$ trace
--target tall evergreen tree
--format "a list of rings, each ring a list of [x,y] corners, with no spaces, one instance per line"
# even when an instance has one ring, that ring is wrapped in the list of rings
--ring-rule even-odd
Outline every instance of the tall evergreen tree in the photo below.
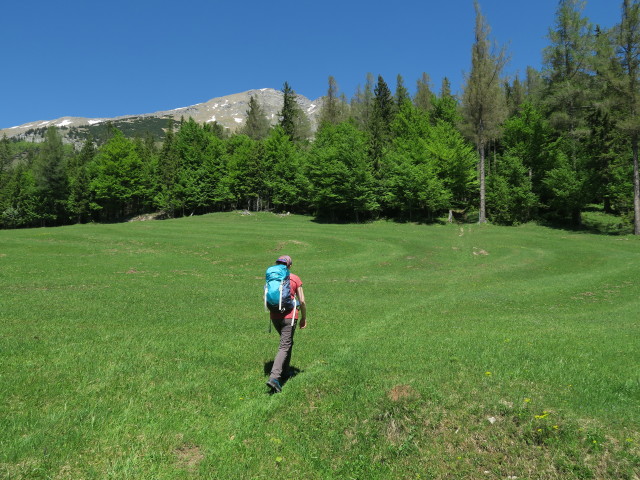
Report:
[[[286,81],[283,87],[283,106],[279,115],[280,119],[280,125],[292,141],[297,142],[306,140],[310,137],[311,133],[309,120],[298,104],[296,98],[295,92]]]
[[[0,189],[3,183],[3,179],[5,175],[8,171],[11,161],[11,152],[10,143],[5,133],[0,141]]]
[[[621,22],[616,30],[616,56],[620,69],[620,73],[613,83],[619,102],[620,119],[618,125],[626,134],[630,142],[633,159],[633,194],[634,216],[634,235],[640,235],[640,180],[638,155],[640,136],[640,3],[636,0],[623,0]]]
[[[361,130],[366,131],[370,124],[374,101],[374,78],[372,73],[367,73],[365,85],[362,90],[359,85],[351,102],[351,113],[357,125]]]
[[[408,90],[404,84],[404,78],[399,74],[397,75],[395,97],[396,111],[400,110],[399,109],[405,101],[410,100],[410,95]]]
[[[156,171],[156,193],[154,199],[154,203],[156,207],[164,211],[170,217],[174,217],[179,206],[178,195],[178,185],[180,169],[180,161],[175,146],[175,134],[173,128],[173,122],[171,122],[167,128],[162,146],[158,156],[158,161]]]
[[[489,27],[480,10],[479,4],[475,0],[474,5],[476,13],[475,34],[475,42],[472,49],[472,63],[471,72],[467,77],[463,95],[463,111],[466,129],[476,145],[479,156],[479,173],[480,195],[479,218],[480,224],[486,222],[485,155],[485,151],[489,141],[498,137],[500,124],[505,117],[504,95],[501,89],[500,75],[507,60],[504,48],[496,53],[491,52],[489,37]]]
[[[590,68],[592,64],[593,42],[592,27],[587,18],[583,17],[584,0],[560,0],[555,25],[549,32],[550,46],[544,50],[545,74],[548,85],[544,102],[549,114],[551,125],[562,133],[566,134],[571,143],[571,155],[575,164],[579,148],[578,143],[590,132],[586,126],[587,109],[591,103],[590,94]]]
[[[329,76],[327,94],[324,98],[322,107],[320,112],[319,121],[321,123],[337,124],[344,120],[345,116],[345,108],[346,106],[344,100],[339,95],[339,90],[337,82],[333,76]]]
[[[443,77],[441,84],[441,87],[439,95],[434,101],[434,107],[432,115],[432,119],[435,124],[439,120],[445,121],[453,126],[457,126],[461,120],[458,105],[458,101],[451,91],[451,84],[447,77]]]
[[[240,133],[244,134],[255,140],[262,140],[268,136],[271,126],[263,110],[255,96],[251,95],[250,98],[247,112],[247,118],[244,126],[240,129]]]
[[[66,158],[62,139],[56,127],[51,126],[47,129],[43,143],[34,165],[34,177],[40,198],[41,218],[45,226],[48,221],[54,224],[65,218],[65,206],[67,195]]]
[[[395,110],[395,104],[389,88],[380,74],[374,92],[374,100],[372,114],[370,120],[369,127],[371,146],[370,152],[376,172],[379,168],[384,149],[391,139],[391,125]]]
[[[451,90],[451,83],[447,76],[444,76],[441,82],[441,86],[439,94],[440,98],[449,98],[453,97],[453,94]]]
[[[67,170],[67,175],[69,183],[69,195],[67,201],[67,208],[71,216],[75,217],[77,223],[81,223],[90,213],[90,197],[89,186],[90,180],[87,166],[92,162],[97,150],[91,137],[85,141],[81,150],[70,158]]]
[[[292,139],[295,137],[295,112],[296,106],[295,93],[288,83],[289,82],[285,82],[282,89],[283,95],[283,106],[279,115],[280,119],[280,125],[286,134]]]
[[[540,103],[542,98],[544,87],[544,82],[541,73],[529,65],[526,70],[525,89],[526,100],[533,105],[538,106]]]
[[[423,111],[428,112],[432,110],[434,106],[434,95],[431,89],[431,82],[428,74],[423,72],[422,77],[417,81],[417,85],[416,92],[414,99],[414,105],[418,108]]]
[[[520,81],[517,74],[511,83],[507,81],[505,83],[505,88],[508,111],[508,116],[510,117],[518,113],[522,104],[524,103],[526,94],[524,85]]]

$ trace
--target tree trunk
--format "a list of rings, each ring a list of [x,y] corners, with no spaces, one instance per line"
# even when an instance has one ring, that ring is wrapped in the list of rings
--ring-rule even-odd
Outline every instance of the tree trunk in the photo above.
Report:
[[[638,159],[638,138],[635,134],[632,140],[633,162],[633,173],[634,195],[634,235],[640,235],[640,181]]]
[[[480,156],[479,172],[480,190],[480,196],[479,219],[479,223],[486,223],[486,203],[485,180],[485,152],[484,143],[480,141],[478,148]]]

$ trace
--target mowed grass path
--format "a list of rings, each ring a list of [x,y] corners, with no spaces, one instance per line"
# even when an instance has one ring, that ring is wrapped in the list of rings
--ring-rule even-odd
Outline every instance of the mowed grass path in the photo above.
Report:
[[[512,228],[471,225],[430,226],[384,222],[359,225],[322,225],[306,217],[231,213],[164,221],[9,231],[0,231],[0,478],[23,479],[341,478],[638,478],[640,431],[640,244],[637,238],[590,235],[531,226]],[[267,395],[265,369],[277,349],[277,333],[267,334],[268,320],[261,303],[264,270],[282,253],[294,257],[294,272],[302,277],[309,306],[309,329],[296,332],[292,365],[302,371],[277,395]]]

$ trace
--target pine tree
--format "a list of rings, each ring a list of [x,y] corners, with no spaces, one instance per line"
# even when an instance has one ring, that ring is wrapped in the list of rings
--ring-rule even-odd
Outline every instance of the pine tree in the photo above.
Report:
[[[440,98],[449,98],[453,97],[453,95],[451,91],[451,84],[449,79],[446,76],[442,78],[441,87],[439,94]]]
[[[247,112],[247,118],[244,126],[240,129],[240,133],[244,134],[255,140],[261,140],[267,137],[271,127],[268,120],[265,115],[263,110],[255,96],[251,95],[250,98]]]
[[[421,78],[417,82],[416,94],[414,98],[414,105],[418,108],[423,111],[428,112],[432,110],[434,106],[434,95],[431,89],[431,84],[430,79],[427,73],[423,73]]]
[[[410,100],[409,92],[405,86],[403,77],[399,73],[397,76],[395,97],[395,101],[396,107],[395,111],[398,111],[402,105],[405,101]]]
[[[93,160],[96,153],[96,149],[92,138],[90,137],[84,143],[82,148],[79,153],[71,157],[68,166],[69,195],[67,201],[67,208],[70,214],[76,218],[77,223],[81,223],[90,212],[90,205],[89,184],[90,180],[87,168]]]
[[[373,109],[374,97],[373,88],[374,78],[372,73],[368,73],[366,79],[364,89],[361,89],[359,85],[351,102],[351,113],[358,127],[365,132],[368,129]]]
[[[592,63],[593,44],[592,27],[588,20],[582,16],[584,0],[560,0],[556,16],[556,26],[549,31],[550,46],[544,50],[545,74],[548,85],[544,100],[552,126],[568,136],[571,142],[571,156],[575,164],[579,148],[578,142],[588,134],[586,123],[587,109],[591,102],[589,85],[590,81],[590,67]]]
[[[394,101],[388,86],[380,74],[374,92],[374,99],[372,113],[370,120],[369,127],[371,146],[371,156],[376,172],[379,168],[384,149],[391,139],[391,125],[395,110],[395,106]]]
[[[11,150],[8,138],[5,133],[0,141],[0,190],[2,190],[3,186],[6,182],[8,178],[9,174],[9,169],[11,164],[12,158]]]
[[[279,114],[280,120],[280,125],[292,141],[299,142],[306,140],[310,137],[311,133],[310,122],[306,115],[298,105],[295,92],[286,81],[283,87],[283,107]]]
[[[489,141],[498,137],[499,133],[499,127],[505,116],[504,96],[500,84],[500,76],[506,61],[506,53],[503,49],[496,53],[490,52],[489,27],[480,11],[479,3],[475,0],[474,5],[476,13],[475,36],[475,42],[472,49],[472,64],[471,71],[466,80],[463,96],[463,112],[468,133],[476,145],[479,156],[479,170],[480,196],[479,219],[480,224],[486,222],[485,160],[485,150]]]
[[[319,123],[329,123],[334,125],[339,123],[344,120],[345,114],[345,104],[343,99],[338,96],[339,90],[337,82],[333,76],[329,76],[328,81],[328,87],[327,94],[324,99],[319,118]]]
[[[620,68],[618,77],[614,79],[613,84],[619,100],[619,111],[621,115],[618,125],[627,136],[631,146],[633,158],[633,194],[634,216],[634,235],[640,235],[640,184],[639,163],[640,121],[640,3],[636,0],[623,0],[621,22],[616,30],[616,56]]]
[[[540,103],[543,95],[544,83],[541,73],[529,65],[526,70],[525,89],[526,100],[533,105],[537,107]]]
[[[34,166],[34,176],[40,199],[41,217],[45,226],[48,220],[55,224],[66,217],[64,213],[67,194],[67,181],[65,169],[66,158],[62,138],[58,132],[57,128],[52,126],[47,129],[43,143]]]
[[[447,77],[444,77],[441,84],[441,88],[439,96],[433,100],[434,104],[432,115],[432,123],[436,123],[439,121],[444,121],[448,123],[452,126],[457,126],[461,121],[459,110],[458,102],[455,96],[452,95],[450,83]]]
[[[173,121],[168,126],[165,136],[162,147],[158,156],[158,162],[156,176],[156,194],[154,200],[156,207],[164,211],[170,217],[174,217],[179,206],[177,187],[180,167],[179,158],[175,146],[175,135],[173,129]]]
[[[283,129],[286,135],[293,140],[295,133],[295,108],[296,106],[295,93],[288,83],[289,82],[285,82],[282,89],[283,95],[283,106],[281,112],[279,113],[280,121],[280,125]]]
[[[520,81],[518,75],[516,75],[512,83],[506,82],[505,83],[506,100],[508,109],[508,116],[511,117],[519,112],[522,104],[524,103],[526,94],[524,85]]]

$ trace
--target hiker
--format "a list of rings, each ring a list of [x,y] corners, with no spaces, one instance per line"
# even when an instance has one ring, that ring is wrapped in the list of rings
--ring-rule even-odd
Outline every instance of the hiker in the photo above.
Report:
[[[306,304],[301,280],[297,275],[287,272],[289,275],[289,288],[293,307],[287,310],[283,308],[284,311],[270,310],[270,315],[271,321],[280,336],[279,348],[276,356],[273,365],[267,385],[271,389],[272,393],[279,393],[282,388],[281,381],[290,377],[289,366],[293,344],[293,337],[298,320],[301,330],[307,327],[306,316]],[[284,265],[289,270],[292,265],[292,259],[287,255],[279,257],[276,261],[276,265]]]

